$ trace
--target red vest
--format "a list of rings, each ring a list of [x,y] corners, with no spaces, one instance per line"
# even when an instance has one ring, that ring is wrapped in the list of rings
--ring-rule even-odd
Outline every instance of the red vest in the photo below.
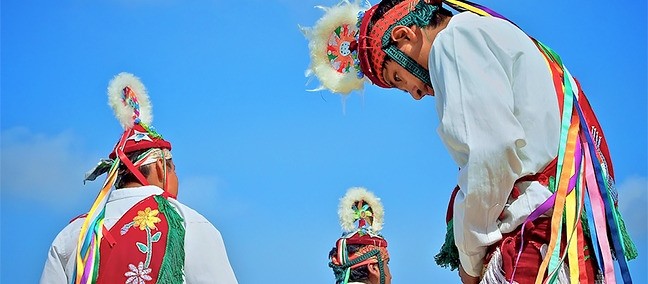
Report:
[[[110,230],[103,229],[103,237],[100,245],[99,268],[97,283],[103,283],[107,284],[118,283],[156,283],[166,250],[169,227],[166,216],[160,210],[154,196],[149,196],[138,203],[128,210]]]

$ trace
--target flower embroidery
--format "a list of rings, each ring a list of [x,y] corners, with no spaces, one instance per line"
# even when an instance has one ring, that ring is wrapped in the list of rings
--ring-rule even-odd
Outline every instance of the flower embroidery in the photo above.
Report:
[[[152,270],[150,267],[153,251],[153,244],[160,241],[163,232],[159,231],[152,234],[152,230],[159,230],[155,224],[161,222],[161,220],[158,216],[159,210],[146,207],[144,211],[139,211],[130,223],[124,225],[120,230],[120,234],[124,235],[128,232],[130,228],[138,228],[141,230],[146,232],[146,242],[135,242],[135,245],[139,251],[145,255],[145,262],[139,262],[137,268],[134,264],[129,264],[130,271],[126,272],[124,275],[128,278],[125,284],[143,284],[147,281],[152,280],[152,277],[148,275]]]
[[[157,217],[159,210],[152,210],[149,206],[143,211],[138,211],[138,216],[133,218],[134,224],[135,227],[139,227],[140,230],[151,229],[156,229],[158,228],[154,225],[162,220]]]
[[[151,268],[144,268],[144,266],[143,262],[139,262],[138,266],[132,265],[134,264],[129,264],[130,271],[129,271],[124,274],[128,278],[125,283],[128,284],[144,284],[146,280],[147,281],[148,281],[152,280],[152,277],[148,275],[152,270]]]

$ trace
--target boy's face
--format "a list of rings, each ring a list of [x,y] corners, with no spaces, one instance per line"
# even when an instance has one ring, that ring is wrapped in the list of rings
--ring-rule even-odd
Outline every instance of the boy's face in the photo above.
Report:
[[[386,82],[393,87],[409,93],[415,100],[419,100],[427,95],[434,96],[434,92],[433,88],[424,83],[419,79],[393,60],[387,60],[383,72],[383,76]]]

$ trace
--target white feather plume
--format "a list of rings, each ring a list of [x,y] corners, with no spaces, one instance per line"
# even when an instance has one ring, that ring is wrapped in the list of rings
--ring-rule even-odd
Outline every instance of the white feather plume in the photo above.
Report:
[[[132,128],[134,124],[135,114],[134,108],[125,102],[123,92],[124,88],[128,86],[136,95],[139,106],[139,118],[145,125],[151,125],[153,117],[152,114],[152,107],[145,87],[142,83],[139,78],[130,73],[125,72],[121,72],[110,81],[108,88],[108,102],[119,122],[124,129]]]
[[[309,91],[318,91],[323,89],[327,89],[335,93],[343,94],[347,94],[355,90],[362,90],[365,81],[363,78],[359,78],[355,72],[345,73],[339,73],[332,67],[327,55],[327,46],[331,35],[336,28],[344,24],[355,27],[358,19],[358,13],[367,9],[372,6],[365,7],[361,7],[358,0],[352,3],[347,0],[342,0],[338,5],[331,7],[315,6],[326,13],[319,19],[314,27],[299,27],[309,41],[309,45],[311,61],[307,76],[314,74],[322,85]],[[368,5],[367,1],[364,5]]]
[[[382,229],[384,221],[384,209],[379,198],[374,195],[373,193],[362,187],[354,187],[349,189],[345,195],[340,201],[338,211],[341,227],[346,232],[351,232],[357,230],[356,223],[355,213],[352,208],[355,203],[362,200],[362,201],[370,206],[372,213],[373,221],[370,225],[374,234],[378,234],[381,229]]]

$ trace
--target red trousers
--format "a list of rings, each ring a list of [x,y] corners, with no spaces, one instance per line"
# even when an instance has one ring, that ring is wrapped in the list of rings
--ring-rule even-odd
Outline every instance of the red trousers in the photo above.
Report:
[[[543,255],[541,252],[541,246],[549,244],[551,232],[551,218],[539,218],[532,223],[528,223],[525,228],[524,237],[524,246],[515,271],[514,281],[521,284],[534,283],[540,266],[543,260]],[[521,226],[510,233],[504,234],[502,240],[490,246],[488,252],[486,260],[487,265],[495,250],[499,247],[502,254],[502,267],[506,278],[509,282],[513,274],[516,258],[520,247],[521,239]],[[585,249],[585,263],[587,279],[586,283],[595,283],[596,277],[599,273],[598,267],[594,258],[589,256],[589,252]],[[564,249],[565,241],[564,229],[561,244],[561,249]]]

